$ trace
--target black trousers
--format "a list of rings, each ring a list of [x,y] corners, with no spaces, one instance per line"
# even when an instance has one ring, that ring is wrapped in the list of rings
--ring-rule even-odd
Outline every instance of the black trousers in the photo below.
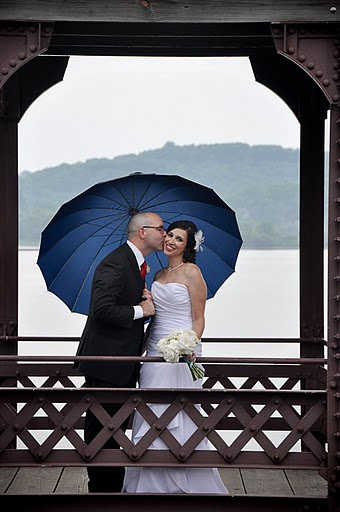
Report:
[[[125,473],[125,467],[87,467],[87,471],[89,479],[88,486],[89,492],[97,492],[104,493],[121,492]],[[88,411],[85,418],[84,429],[84,440],[88,445],[102,429],[103,425],[96,418],[91,411]],[[85,386],[88,387],[112,387],[109,383],[90,377],[86,377]],[[111,417],[120,409],[121,404],[101,404]],[[119,444],[111,437],[102,448],[115,449],[119,448]],[[125,432],[127,428],[129,419],[128,418],[120,428]]]

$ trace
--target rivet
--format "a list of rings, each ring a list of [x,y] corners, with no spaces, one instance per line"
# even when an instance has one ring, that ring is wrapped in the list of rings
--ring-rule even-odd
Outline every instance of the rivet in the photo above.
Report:
[[[18,29],[19,31],[19,32],[23,33],[25,30],[25,26],[21,25],[20,25]]]
[[[183,398],[179,398],[181,399],[179,400],[181,404],[182,404],[186,403],[186,399],[182,397]]]
[[[18,57],[20,60],[24,60],[26,57],[26,53],[22,51],[18,53]]]
[[[9,62],[9,65],[13,68],[17,65],[16,61],[13,59],[12,58]]]
[[[114,431],[115,425],[113,424],[109,424],[108,427],[108,429],[112,431],[113,429]]]
[[[232,460],[232,454],[231,453],[227,453],[225,457],[225,459],[229,461]]]
[[[288,47],[287,53],[288,51],[289,54],[293,54],[295,52],[295,48],[293,47]]]
[[[321,70],[317,70],[315,73],[315,74],[317,78],[321,78],[323,76],[323,72]]]
[[[29,49],[33,54],[37,49],[37,46],[35,45],[31,45],[30,44]]]
[[[178,456],[180,459],[184,459],[185,457],[185,452],[181,451]]]
[[[334,57],[337,58],[340,56],[340,53],[338,49],[334,51],[333,54]]]
[[[66,431],[67,429],[67,424],[62,424],[61,426],[61,430]]]
[[[335,70],[339,69],[339,62],[334,62],[333,65],[333,69],[335,69]]]
[[[91,458],[91,453],[88,451],[87,450],[84,454],[84,458],[87,459],[87,460]]]
[[[297,430],[299,433],[303,433],[304,432],[304,428],[301,426],[300,425],[297,429]]]
[[[134,452],[131,452],[131,458],[133,459],[137,459],[138,457],[138,453],[136,451],[132,451]]]
[[[15,373],[17,377],[20,377],[21,376],[21,372],[20,371],[16,371]]]
[[[208,425],[205,424],[203,427],[204,432],[205,431],[208,431],[209,429]]]
[[[302,54],[302,55],[299,56],[299,60],[300,62],[304,62],[306,60],[306,56]]]
[[[290,34],[294,34],[295,33],[295,29],[291,27],[288,29],[288,33]]]
[[[232,404],[233,403],[233,399],[230,397],[226,399],[227,404]]]
[[[16,423],[14,424],[13,425],[13,429],[16,431],[20,430],[20,424]]]
[[[308,62],[307,67],[307,68],[311,70],[314,69],[315,65],[313,62]]]
[[[55,374],[57,375],[55,376],[59,376],[57,377],[61,376],[61,371],[60,370],[56,370]]]
[[[275,405],[277,405],[281,402],[280,401],[279,399],[275,399],[274,402]]]
[[[132,403],[137,403],[138,401],[138,397],[134,397],[132,401],[134,402]]]
[[[330,382],[329,386],[331,389],[335,389],[336,388],[336,384],[333,380],[332,382]]]
[[[257,431],[256,430],[256,426],[255,425],[251,425],[250,427],[250,431],[253,432]]]
[[[44,455],[42,451],[40,451],[36,453],[36,456],[38,459],[42,459]]]
[[[39,398],[38,396],[38,402],[41,403],[44,401],[44,398],[40,396]]]
[[[335,14],[337,10],[338,9],[334,6],[333,6],[329,9],[332,14]]]
[[[330,83],[331,82],[327,79],[324,79],[322,82],[322,84],[326,87],[328,87]]]
[[[8,70],[6,67],[3,67],[1,70],[1,74],[6,75],[7,75],[9,71]]]
[[[91,399],[90,398],[88,395],[85,399],[85,402],[88,403],[89,403]]]
[[[338,95],[333,95],[332,98],[334,102],[338,102],[340,98],[340,96]]]
[[[278,455],[277,453],[272,456],[273,461],[278,462],[276,461],[280,461],[280,458],[279,453]]]
[[[162,425],[159,423],[157,423],[156,422],[155,427],[157,431],[161,431],[162,429]]]
[[[35,25],[31,25],[33,26],[30,26],[30,30],[33,34],[34,33],[37,31],[37,27]]]
[[[333,73],[332,79],[333,77],[333,81],[338,81],[339,79],[339,75],[340,74],[336,73],[334,75]]]

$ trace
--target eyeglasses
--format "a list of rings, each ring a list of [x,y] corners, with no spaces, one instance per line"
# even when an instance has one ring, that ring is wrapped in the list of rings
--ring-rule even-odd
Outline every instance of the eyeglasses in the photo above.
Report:
[[[160,233],[164,233],[165,229],[164,230],[164,226],[143,226],[143,228],[152,228],[158,230]]]

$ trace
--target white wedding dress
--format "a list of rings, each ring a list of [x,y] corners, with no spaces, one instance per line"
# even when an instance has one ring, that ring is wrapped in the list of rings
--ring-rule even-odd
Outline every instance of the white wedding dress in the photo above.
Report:
[[[216,468],[152,467],[127,467],[122,492],[129,493],[212,493],[224,494],[228,493]],[[187,287],[183,284],[173,283],[162,284],[158,282],[154,282],[151,289],[155,305],[156,313],[151,326],[147,342],[146,355],[160,357],[157,345],[159,339],[166,336],[175,328],[192,329],[191,303]],[[143,363],[141,368],[140,383],[140,388],[202,388],[202,379],[193,381],[189,367],[184,363]],[[170,423],[166,429],[183,445],[196,429],[196,426],[183,410]],[[149,430],[150,426],[137,411],[134,417],[132,429],[132,442],[136,444],[143,435]],[[153,404],[149,406],[159,418],[168,406],[164,404]],[[157,438],[149,448],[159,450],[168,449],[161,439]],[[208,440],[204,439],[198,446],[198,450],[210,450],[211,446]],[[199,344],[196,355],[201,356],[201,344]]]

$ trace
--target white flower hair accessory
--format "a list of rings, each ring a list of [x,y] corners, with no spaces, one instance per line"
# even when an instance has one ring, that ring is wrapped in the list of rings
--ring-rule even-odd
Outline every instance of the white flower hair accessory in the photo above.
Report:
[[[150,269],[151,270],[149,266],[147,264],[146,271],[147,274],[150,273]]]
[[[203,251],[203,248],[200,246],[204,243],[205,237],[203,237],[203,235],[202,230],[198,230],[194,235],[195,243],[194,249],[197,253],[200,249],[200,251]]]

